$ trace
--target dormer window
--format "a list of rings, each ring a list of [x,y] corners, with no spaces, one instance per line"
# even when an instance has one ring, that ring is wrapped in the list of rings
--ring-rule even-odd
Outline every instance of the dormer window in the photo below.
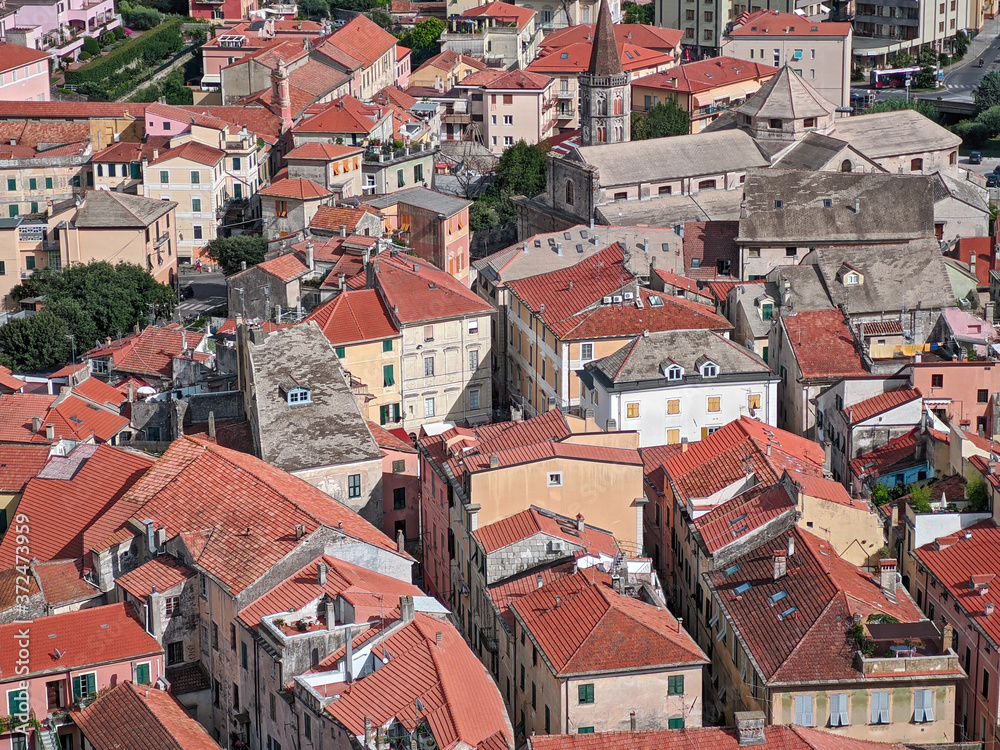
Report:
[[[665,376],[668,381],[680,381],[683,377],[683,368],[678,365],[674,364],[667,367],[665,371]]]
[[[856,273],[852,272],[845,275],[845,285],[858,285],[860,282],[860,276]]]
[[[287,403],[291,405],[306,403],[311,403],[311,389],[304,387],[297,387],[287,391]]]
[[[701,373],[702,377],[709,378],[718,376],[718,367],[713,363],[708,363],[702,366]]]

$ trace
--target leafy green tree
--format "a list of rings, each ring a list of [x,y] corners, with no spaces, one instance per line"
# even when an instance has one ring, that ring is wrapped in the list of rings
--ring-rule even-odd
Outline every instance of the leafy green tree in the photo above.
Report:
[[[689,134],[690,130],[690,115],[672,100],[654,105],[645,115],[641,113],[632,113],[632,140],[639,140]]]
[[[66,362],[71,358],[72,346],[69,338],[70,330],[67,323],[46,308],[30,317],[11,321],[0,328],[0,358],[13,370],[23,372],[33,372]]]
[[[304,16],[312,19],[329,18],[330,14],[330,7],[327,0],[301,0],[298,5],[299,12]]]
[[[176,105],[193,104],[193,92],[185,85],[184,76],[184,71],[180,68],[176,68],[167,75],[161,86],[161,94],[169,105]]]
[[[644,5],[626,1],[622,4],[622,8],[624,15],[624,23],[629,24],[635,24],[654,25],[654,7],[652,3]]]
[[[411,31],[401,37],[399,44],[412,50],[412,64],[414,68],[440,52],[439,36],[446,30],[444,22],[436,18],[429,18],[415,25]]]
[[[882,112],[897,111],[907,109],[911,109],[938,123],[940,118],[940,114],[936,107],[930,103],[911,96],[908,102],[903,98],[893,98],[885,101],[877,102],[866,110],[866,114]]]
[[[914,85],[918,88],[934,88],[936,83],[936,68],[939,62],[938,53],[929,46],[925,45],[920,49],[919,58],[919,63],[922,69],[915,75]]]
[[[498,161],[495,171],[495,181],[491,187],[491,192],[498,196],[524,195],[530,197],[537,195],[546,189],[547,149],[540,144],[529,145],[522,139],[505,150]]]
[[[965,495],[968,502],[968,510],[972,512],[985,512],[989,510],[989,490],[985,482],[981,478],[977,477],[967,483],[965,490]]]
[[[989,131],[990,137],[994,137],[1000,133],[1000,104],[989,108],[979,113],[975,119],[976,122],[981,123],[987,127]]]
[[[931,495],[930,487],[924,486],[919,487],[915,485],[911,485],[911,492],[910,503],[916,513],[927,513],[931,512],[931,507],[930,503]]]
[[[632,141],[644,140],[650,138],[650,132],[648,120],[644,114],[640,112],[632,112],[630,117],[631,137]]]
[[[992,71],[987,73],[981,78],[979,83],[973,91],[973,97],[978,111],[986,110],[992,107],[1000,105],[1000,71]]]
[[[916,62],[915,58],[907,52],[901,50],[887,56],[887,68],[901,68],[912,67]]]
[[[970,40],[963,30],[960,30],[954,38],[953,47],[955,55],[955,59],[963,58],[968,50]]]
[[[92,55],[99,55],[101,50],[98,40],[92,37],[85,37],[84,40],[82,49]]]
[[[162,21],[163,17],[161,13],[156,9],[142,6],[135,6],[129,10],[127,15],[122,15],[127,26],[136,30],[147,30],[155,28]]]
[[[967,119],[956,123],[951,129],[955,134],[962,138],[965,145],[971,148],[979,148],[983,146],[990,137],[990,129],[983,123],[975,120]]]
[[[375,23],[383,28],[389,29],[393,24],[392,18],[388,13],[383,10],[376,8],[369,12],[368,17]]]
[[[90,314],[85,310],[78,300],[71,298],[64,298],[46,304],[44,309],[56,316],[66,323],[70,333],[74,338],[77,352],[86,351],[94,345],[100,337],[96,324]]]
[[[248,267],[262,262],[267,248],[267,240],[264,236],[243,234],[235,236],[218,238],[210,242],[208,246],[208,252],[211,257],[218,262],[224,273],[228,275],[240,271],[243,262]]]
[[[887,503],[892,499],[888,489],[885,484],[878,482],[872,490],[871,495],[871,500],[877,507]]]
[[[492,201],[486,200],[478,200],[470,206],[469,224],[471,231],[479,231],[491,229],[500,225],[501,221],[500,215],[492,205]]]

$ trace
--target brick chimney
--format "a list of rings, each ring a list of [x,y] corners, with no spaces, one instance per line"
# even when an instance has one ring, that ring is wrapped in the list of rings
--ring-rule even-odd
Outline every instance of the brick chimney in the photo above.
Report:
[[[785,575],[787,570],[787,558],[784,551],[779,551],[774,553],[773,558],[774,563],[773,572],[773,580],[777,581]]]
[[[880,585],[883,593],[887,598],[894,599],[896,590],[896,583],[897,561],[891,558],[880,560]]]
[[[413,621],[415,614],[415,610],[414,597],[407,595],[400,597],[400,620],[405,623]]]
[[[757,711],[735,711],[736,735],[740,747],[745,747],[766,744],[764,731],[765,719],[763,712]]]

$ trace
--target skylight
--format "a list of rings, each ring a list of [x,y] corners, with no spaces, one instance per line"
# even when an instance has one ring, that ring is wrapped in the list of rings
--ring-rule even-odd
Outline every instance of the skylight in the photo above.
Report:
[[[731,576],[737,572],[738,572],[740,568],[736,563],[728,568],[724,571],[724,575],[727,577]]]
[[[772,607],[778,602],[787,597],[787,591],[782,590],[768,597],[769,601]]]
[[[735,592],[737,596],[741,595],[749,591],[751,587],[751,583],[743,583],[736,587]]]
[[[780,620],[784,620],[797,611],[797,606],[792,606],[780,613],[779,618]]]
[[[734,525],[739,522],[747,518],[747,514],[743,513],[729,521],[729,525]]]

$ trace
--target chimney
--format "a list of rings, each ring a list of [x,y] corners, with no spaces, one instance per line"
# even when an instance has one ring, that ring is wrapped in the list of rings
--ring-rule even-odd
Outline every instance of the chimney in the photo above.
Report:
[[[127,401],[131,403],[135,401],[135,389],[133,381],[129,381],[127,387]]]
[[[617,431],[617,424],[616,420],[612,419],[608,419],[606,423],[606,432],[613,432]]]
[[[33,416],[31,422],[32,420],[32,433],[36,434],[40,432],[42,428],[42,417],[38,416]]]
[[[740,747],[745,747],[766,744],[764,731],[765,719],[763,712],[757,711],[735,711],[736,737]]]
[[[345,288],[346,284],[346,272],[338,272],[337,276],[338,282],[338,287],[342,292]]]
[[[494,453],[490,455],[489,460],[489,467],[492,469],[498,468],[499,464],[499,460],[498,455]]]
[[[55,440],[55,428],[54,424],[50,423],[45,425],[46,435],[46,440]]]
[[[213,439],[216,438],[216,425],[214,411],[210,411],[208,417],[208,437]]]
[[[787,550],[788,548],[788,554],[787,552],[789,558],[793,556],[795,552],[795,543],[794,536],[790,535],[788,541]]]
[[[155,542],[155,522],[151,519],[145,519],[143,522],[148,549],[151,555],[155,555],[157,550]]]
[[[157,148],[153,148],[153,161],[155,162],[158,158],[159,152]]]
[[[578,532],[582,533],[585,527],[584,518],[581,514],[577,514],[576,519],[576,527]]]
[[[683,618],[678,617],[677,619],[676,617],[677,625],[677,633],[679,634],[683,633]]]
[[[784,552],[775,552],[773,558],[774,562],[773,573],[773,580],[777,581],[786,574],[787,566],[787,558]]]
[[[411,595],[400,596],[400,620],[405,623],[413,621],[415,614],[415,608],[414,599]]]
[[[880,583],[883,594],[890,599],[895,599],[897,562],[895,559],[884,559],[880,561]]]
[[[353,679],[353,632],[351,628],[347,628],[347,636],[345,644],[345,668],[347,680],[349,684]],[[366,737],[368,732],[369,720],[366,716]]]
[[[990,616],[993,614],[994,606],[993,602],[986,602],[984,606],[984,616]]]
[[[403,554],[405,550],[405,538],[402,529],[399,529],[397,532],[396,542],[397,546],[397,551],[399,554]]]
[[[634,710],[630,712],[630,731],[635,732],[637,727],[636,718],[636,714]]]
[[[854,211],[856,214],[860,214],[860,204],[861,206],[860,198],[856,198],[854,207]]]
[[[539,574],[536,578],[536,588],[540,589],[541,588],[542,588],[544,584],[544,580],[543,575]]]
[[[166,525],[162,525],[157,528],[155,534],[155,542],[158,549],[163,547],[166,542],[167,536]]]
[[[341,224],[339,227],[339,236],[343,238],[347,237],[347,228],[346,224]]]
[[[305,246],[305,251],[306,265],[309,269],[311,271],[315,270],[314,251],[314,246],[312,242],[307,242]]]
[[[304,537],[305,533],[305,528],[304,524],[295,524],[295,537],[296,541],[300,540]]]
[[[557,243],[556,248],[556,252],[557,256],[562,256],[563,254],[563,248],[562,243]]]
[[[954,629],[950,623],[945,622],[942,628],[942,634],[941,653],[945,653],[951,646],[953,641]]]
[[[323,586],[327,583],[328,565],[322,560],[317,563],[317,581],[318,585]]]
[[[325,604],[326,627],[328,631],[333,631],[336,627],[335,604],[334,600],[328,600]]]
[[[364,719],[365,747],[369,748],[371,745],[373,734],[372,723],[371,719],[367,715]]]

